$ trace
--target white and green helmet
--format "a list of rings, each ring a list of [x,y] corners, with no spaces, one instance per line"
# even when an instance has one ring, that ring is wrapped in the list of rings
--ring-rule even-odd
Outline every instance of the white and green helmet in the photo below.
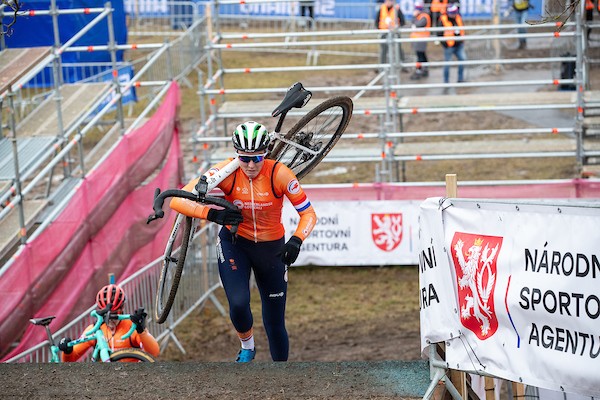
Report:
[[[237,126],[233,133],[232,140],[236,150],[250,153],[263,151],[267,149],[270,139],[267,129],[263,125],[253,121],[247,121]]]

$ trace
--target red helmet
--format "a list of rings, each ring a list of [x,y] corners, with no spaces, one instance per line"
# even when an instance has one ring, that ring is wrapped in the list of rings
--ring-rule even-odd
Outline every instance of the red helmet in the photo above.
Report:
[[[96,303],[97,307],[101,310],[105,308],[110,303],[112,304],[111,311],[116,311],[120,309],[123,305],[126,300],[126,296],[124,290],[119,286],[114,284],[110,284],[103,287],[97,294],[96,299]]]

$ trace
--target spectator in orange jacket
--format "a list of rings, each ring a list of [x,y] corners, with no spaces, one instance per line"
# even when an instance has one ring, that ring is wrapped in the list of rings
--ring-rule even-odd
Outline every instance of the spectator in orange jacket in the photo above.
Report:
[[[430,9],[431,23],[433,27],[441,26],[440,21],[441,15],[445,14],[448,3],[448,0],[432,0],[431,2]]]
[[[138,309],[131,316],[131,320],[111,320],[106,324],[102,324],[101,329],[111,349],[115,350],[127,348],[139,348],[155,357],[159,356],[160,350],[159,345],[155,338],[151,335],[145,327],[146,324],[145,319],[147,315],[142,309]],[[126,300],[126,294],[120,286],[113,284],[104,286],[97,294],[96,299],[96,305],[99,310],[106,308],[110,302],[112,305],[110,312],[119,314],[123,314],[123,306]],[[81,343],[69,348],[67,344],[72,340],[69,338],[64,338],[59,341],[58,347],[62,352],[62,358],[63,362],[72,362],[76,361],[84,355],[88,350],[96,345],[96,340]],[[136,329],[130,337],[124,340],[121,339],[131,328],[133,321],[137,325]],[[84,331],[82,335],[91,330],[94,325],[90,325]]]
[[[400,34],[396,30],[405,25],[405,17],[398,4],[395,4],[395,0],[386,0],[379,8],[379,11],[376,13],[375,26],[381,30],[395,31],[392,38],[399,38]],[[385,64],[389,62],[388,52],[393,49],[390,49],[387,42],[381,42],[380,51],[380,63]],[[404,55],[401,44],[398,44],[396,48],[401,62],[404,62]],[[388,32],[381,34],[382,39],[388,39]],[[408,71],[406,68],[402,68],[403,72]]]
[[[445,39],[442,43],[444,50],[444,60],[447,62],[451,60],[454,55],[458,61],[462,61],[466,60],[463,37],[464,37],[463,21],[456,4],[452,4],[447,9],[446,14],[442,15],[440,19],[444,27],[446,28],[443,33]],[[444,78],[444,83],[449,83],[450,66],[445,64],[443,72]],[[458,65],[458,82],[464,82],[464,65]]]

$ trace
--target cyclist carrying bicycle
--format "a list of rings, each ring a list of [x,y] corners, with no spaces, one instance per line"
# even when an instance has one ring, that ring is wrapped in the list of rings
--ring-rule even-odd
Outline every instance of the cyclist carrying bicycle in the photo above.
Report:
[[[145,327],[147,314],[144,312],[143,308],[139,308],[131,315],[131,319],[120,320],[110,319],[107,323],[102,325],[101,329],[112,351],[127,348],[139,348],[155,357],[159,356],[160,350],[159,345],[155,338],[151,335]],[[120,286],[113,284],[104,286],[97,294],[96,299],[96,305],[99,310],[105,309],[109,303],[112,304],[110,312],[113,314],[123,314],[123,306],[126,301],[126,296],[124,291]],[[58,346],[62,353],[62,362],[72,362],[76,361],[84,355],[88,350],[96,345],[96,340],[83,342],[72,347],[67,346],[71,339],[67,337],[61,339]],[[120,339],[132,328],[132,323],[136,324],[136,331],[127,339]],[[90,325],[85,330],[82,335],[92,330],[94,325]]]
[[[224,226],[219,233],[217,249],[219,272],[230,308],[230,317],[241,343],[236,362],[251,362],[256,354],[253,332],[253,318],[250,306],[250,277],[253,270],[261,298],[263,322],[267,335],[272,361],[288,361],[289,341],[285,323],[285,309],[287,293],[287,267],[296,261],[302,243],[314,228],[316,221],[315,211],[293,172],[284,164],[265,158],[270,140],[269,133],[263,125],[253,121],[248,121],[237,126],[233,134],[232,141],[238,157],[240,167],[217,186],[225,193],[225,199],[239,207],[240,211],[218,210],[189,200],[174,197],[169,206],[176,211],[190,217],[206,219]],[[281,220],[284,196],[288,198],[300,216],[297,228],[289,240],[285,243],[285,231]],[[234,158],[230,158],[214,166],[207,174],[213,173],[228,164]],[[183,188],[191,192],[200,178],[195,178]],[[233,237],[230,230],[231,225],[239,224],[237,235]]]

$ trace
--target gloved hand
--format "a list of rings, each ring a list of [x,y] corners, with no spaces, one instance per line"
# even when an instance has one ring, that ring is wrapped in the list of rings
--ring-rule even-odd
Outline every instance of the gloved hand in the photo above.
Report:
[[[136,324],[136,331],[141,334],[145,330],[146,324],[146,318],[148,314],[145,312],[144,308],[137,308],[134,313],[130,315],[130,318],[132,322]]]
[[[207,219],[220,225],[233,225],[241,223],[243,221],[243,217],[240,210],[233,210],[227,209],[219,210],[210,208],[208,212]]]
[[[66,354],[68,354],[72,353],[73,349],[73,347],[72,346],[68,346],[68,343],[72,341],[71,340],[69,337],[64,337],[59,341],[58,346],[59,350],[60,350]]]
[[[290,265],[295,262],[299,254],[302,242],[302,240],[296,236],[292,236],[284,246],[282,250],[281,259],[286,265]]]

